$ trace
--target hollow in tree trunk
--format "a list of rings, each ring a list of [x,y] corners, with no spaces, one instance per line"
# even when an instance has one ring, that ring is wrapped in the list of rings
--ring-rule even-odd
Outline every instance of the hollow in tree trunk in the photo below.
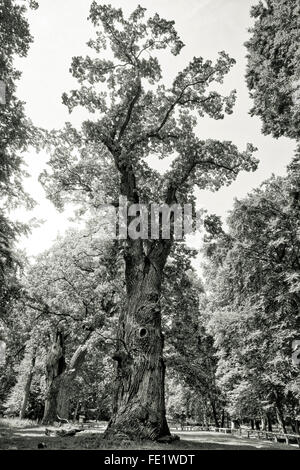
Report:
[[[60,383],[57,400],[57,414],[60,418],[69,419],[70,407],[70,400],[72,389],[72,385],[75,378],[85,359],[87,352],[87,345],[85,344],[79,346],[76,350],[71,359],[69,366],[65,370],[61,376]]]
[[[72,384],[87,354],[87,345],[85,344],[78,347],[72,357],[68,369],[66,366],[64,355],[64,338],[62,333],[58,333],[55,342],[52,347],[47,359],[47,387],[45,407],[43,422],[45,424],[51,424],[59,418],[68,420],[69,414],[71,390]]]
[[[126,271],[127,305],[120,317],[119,328],[118,348],[113,357],[117,362],[117,374],[113,415],[105,434],[106,437],[126,436],[131,439],[146,439],[155,440],[164,436],[171,436],[166,420],[164,387],[165,367],[163,359],[163,336],[161,330],[161,312],[160,303],[161,281],[163,269],[166,258],[166,252],[156,252],[155,256],[146,256],[137,249],[138,254],[131,252],[125,259]],[[133,243],[132,251],[136,248]]]
[[[65,352],[64,335],[61,331],[57,331],[52,345],[46,359],[46,393],[44,414],[42,422],[44,424],[51,424],[55,421],[57,421],[57,400],[60,387],[61,377],[66,367],[65,358]]]

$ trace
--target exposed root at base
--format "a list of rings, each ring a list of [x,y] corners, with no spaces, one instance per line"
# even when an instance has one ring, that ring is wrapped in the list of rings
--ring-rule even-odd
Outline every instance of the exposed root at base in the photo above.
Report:
[[[151,439],[144,437],[138,438],[138,436],[134,436],[134,438],[132,435],[122,432],[112,433],[114,432],[110,433],[105,433],[103,437],[104,440],[111,440],[115,441],[119,443],[145,442],[155,442],[167,444],[170,444],[181,439],[178,435],[168,435],[162,436],[156,439]]]

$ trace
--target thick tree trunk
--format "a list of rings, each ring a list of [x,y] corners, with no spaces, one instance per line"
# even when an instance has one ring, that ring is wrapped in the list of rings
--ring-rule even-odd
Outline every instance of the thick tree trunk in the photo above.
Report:
[[[27,377],[24,389],[24,394],[23,398],[20,412],[19,416],[22,420],[23,419],[25,418],[28,401],[31,387],[31,385],[34,373],[34,369],[36,360],[36,351],[34,350],[32,354],[31,363],[30,369]]]
[[[60,381],[57,397],[57,416],[60,418],[68,420],[69,419],[70,399],[70,381],[66,379],[67,370],[62,375]]]
[[[158,239],[150,239],[144,240],[129,233],[124,244],[125,276],[127,300],[125,308],[119,320],[118,343],[117,349],[113,358],[117,361],[117,372],[113,412],[112,418],[105,433],[105,437],[125,436],[134,439],[148,439],[155,440],[165,436],[171,437],[166,419],[164,386],[165,372],[165,367],[163,359],[163,337],[161,329],[161,311],[160,302],[162,275],[165,264],[173,243],[174,225],[174,213],[170,217],[171,230],[170,237],[167,241],[161,237],[161,230],[164,222],[162,218]],[[120,194],[127,199],[127,205],[140,203],[139,191],[136,184],[136,178],[131,161],[127,156],[126,147],[109,145],[109,149],[114,157],[117,169],[120,173]],[[176,185],[170,184],[167,188],[165,202],[170,208],[176,201]],[[134,221],[136,214],[132,217],[126,210],[127,228]],[[142,222],[139,227],[142,231]],[[121,131],[119,137],[123,136]]]
[[[214,420],[215,425],[218,429],[220,427],[219,423],[218,418],[216,407],[215,401],[213,400],[210,401],[211,404],[212,412]]]
[[[130,258],[126,259],[127,306],[120,318],[118,349],[113,357],[117,362],[117,375],[113,416],[105,433],[106,437],[126,436],[132,440],[137,438],[155,440],[163,436],[170,436],[165,413],[165,398],[164,387],[165,367],[163,359],[163,336],[161,330],[161,314],[160,303],[161,277],[164,263],[156,263],[143,255],[138,264]]]
[[[57,404],[60,387],[61,378],[62,377],[58,376],[49,381],[47,387],[45,403],[44,414],[42,422],[44,424],[51,424],[56,421],[59,421],[57,416],[58,412],[57,410],[58,408]]]
[[[72,385],[75,378],[77,374],[85,359],[87,352],[87,345],[82,345],[77,348],[71,359],[69,367],[63,373],[61,377],[60,385],[57,400],[57,412],[58,416],[65,419],[69,419],[70,407],[70,401]]]
[[[52,353],[49,354],[47,364],[47,381],[48,383],[43,422],[45,424],[49,424],[57,421],[58,417],[64,419],[68,420],[69,416],[70,400],[72,383],[85,358],[87,351],[87,345],[79,346],[73,355],[67,370],[64,357],[64,350],[63,337],[60,341],[61,347],[59,348],[56,341],[55,345],[52,346]],[[61,366],[58,365],[58,361],[61,361]],[[53,360],[55,356],[56,364]],[[52,354],[55,350],[56,355]]]
[[[58,331],[48,354],[46,362],[46,394],[44,414],[42,422],[44,424],[51,424],[55,421],[57,421],[57,400],[61,382],[61,377],[66,367],[65,360],[65,352],[64,337],[63,333]]]

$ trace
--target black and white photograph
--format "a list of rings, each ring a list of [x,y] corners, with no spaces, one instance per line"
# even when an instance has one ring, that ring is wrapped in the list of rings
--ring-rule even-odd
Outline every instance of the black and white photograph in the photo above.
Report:
[[[48,456],[92,454],[95,450],[99,464],[132,467],[155,465],[191,466],[217,450],[222,455],[264,454],[289,455],[300,449],[300,0],[0,0],[0,459],[32,451],[47,462]]]

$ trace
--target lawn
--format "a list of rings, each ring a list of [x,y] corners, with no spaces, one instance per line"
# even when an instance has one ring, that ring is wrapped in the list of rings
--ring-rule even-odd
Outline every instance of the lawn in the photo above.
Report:
[[[180,437],[180,441],[175,441],[170,444],[157,443],[146,441],[129,441],[125,439],[117,441],[111,441],[103,439],[104,426],[87,428],[71,437],[49,436],[45,435],[45,426],[39,425],[28,420],[10,419],[0,419],[0,450],[33,449],[38,449],[39,445],[48,450],[62,449],[87,450],[100,449],[117,450],[137,449],[156,450],[255,450],[275,449],[286,450],[299,449],[293,446],[254,439],[249,439],[209,432],[176,432]],[[57,427],[48,427],[53,431],[57,430]]]

